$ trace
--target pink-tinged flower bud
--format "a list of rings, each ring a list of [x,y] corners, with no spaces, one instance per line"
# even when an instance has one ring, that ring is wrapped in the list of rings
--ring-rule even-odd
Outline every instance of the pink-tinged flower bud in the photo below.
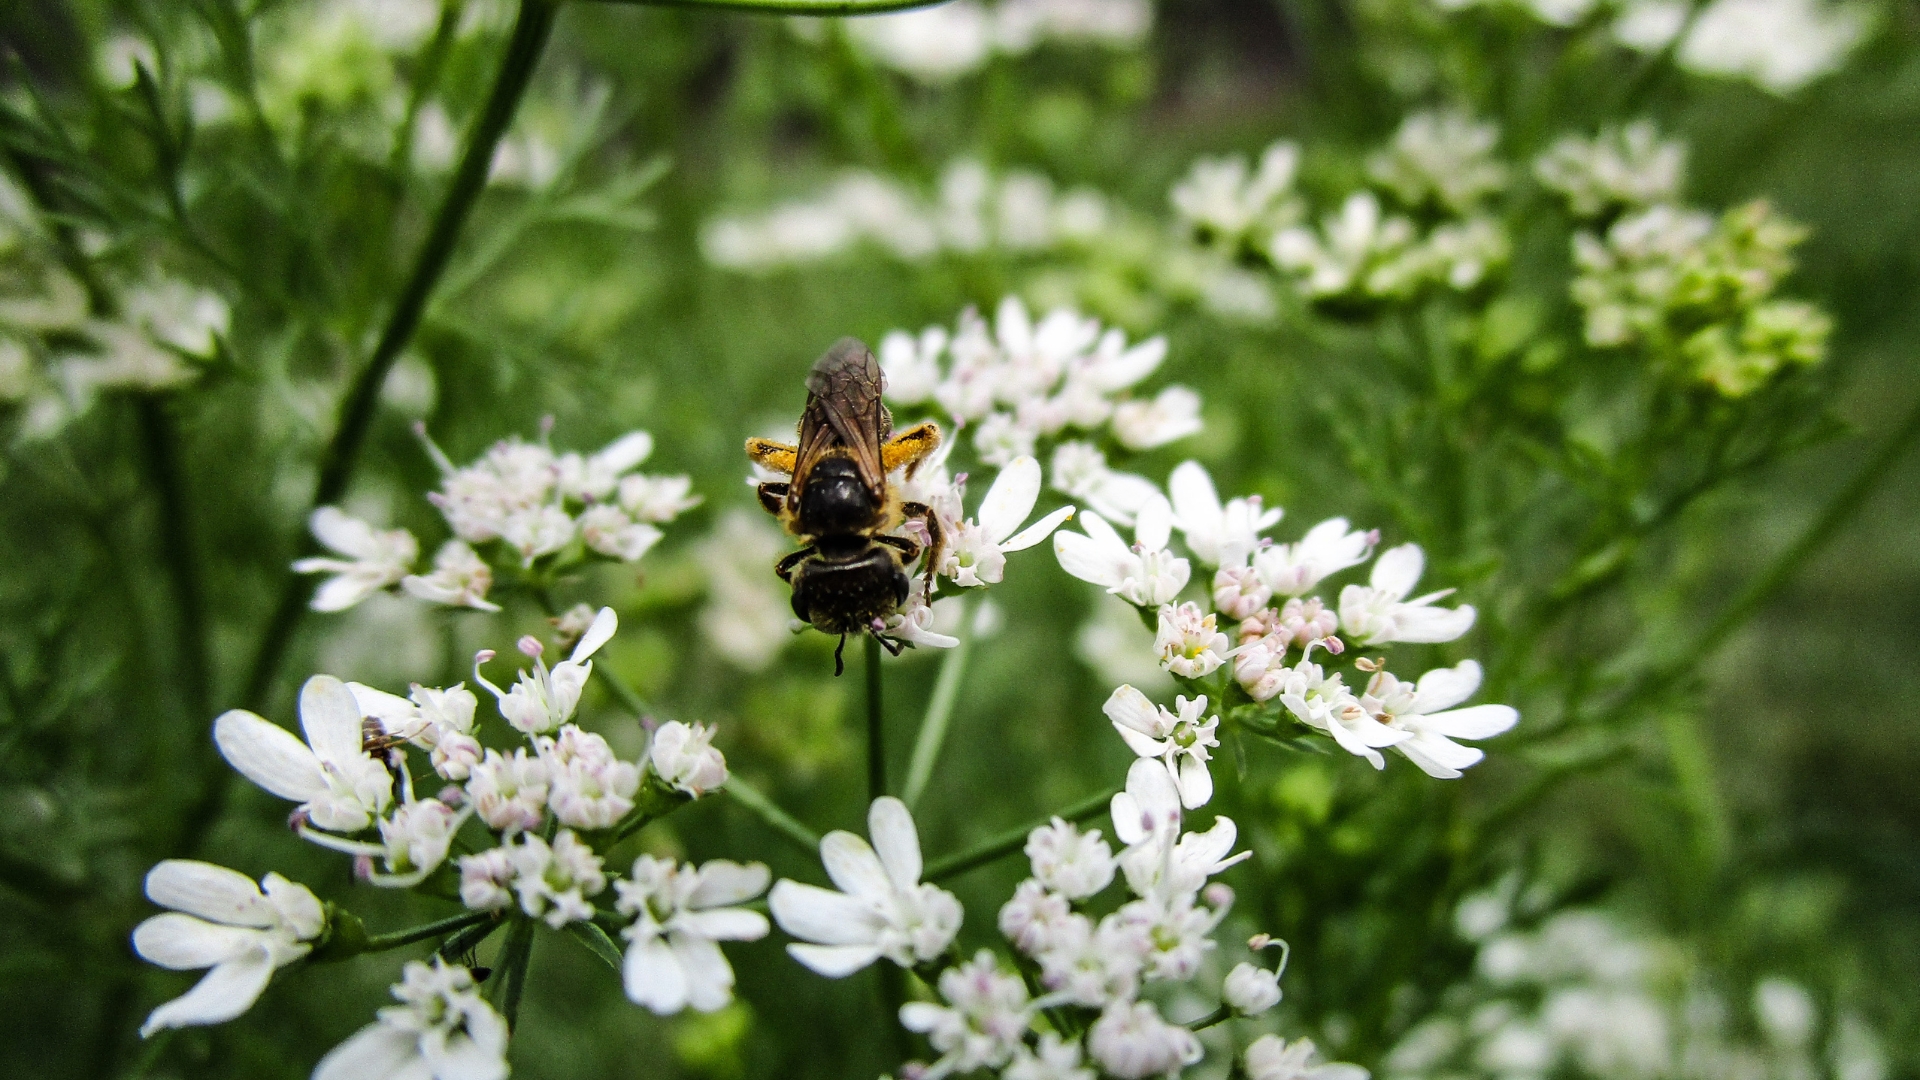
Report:
[[[1220,614],[1233,619],[1246,620],[1260,612],[1272,595],[1271,590],[1251,567],[1224,567],[1216,572],[1213,585],[1214,606]]]
[[[518,640],[517,647],[523,654],[533,658],[538,658],[544,652],[544,645],[538,638],[532,635],[525,635]]]

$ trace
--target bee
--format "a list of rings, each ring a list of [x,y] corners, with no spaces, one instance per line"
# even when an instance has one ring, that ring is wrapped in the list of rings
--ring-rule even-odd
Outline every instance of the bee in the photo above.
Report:
[[[850,336],[837,342],[811,367],[806,382],[808,394],[794,447],[753,437],[745,448],[752,461],[792,479],[759,484],[758,499],[804,547],[779,560],[774,572],[792,587],[792,608],[799,619],[841,639],[835,653],[836,676],[844,671],[842,655],[848,634],[870,633],[897,656],[901,645],[879,636],[887,618],[908,600],[912,585],[907,569],[918,558],[929,589],[944,546],[937,515],[924,503],[903,500],[888,484],[888,474],[904,468],[909,478],[942,440],[938,426],[927,421],[894,435],[891,414],[882,402],[885,376],[868,346]],[[925,523],[927,544],[892,532],[910,518]]]

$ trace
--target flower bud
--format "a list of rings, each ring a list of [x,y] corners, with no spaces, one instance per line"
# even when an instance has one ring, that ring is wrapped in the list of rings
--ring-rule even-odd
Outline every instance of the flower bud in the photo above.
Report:
[[[1242,961],[1226,975],[1222,993],[1223,1001],[1239,1015],[1254,1016],[1266,1012],[1282,999],[1277,972]]]

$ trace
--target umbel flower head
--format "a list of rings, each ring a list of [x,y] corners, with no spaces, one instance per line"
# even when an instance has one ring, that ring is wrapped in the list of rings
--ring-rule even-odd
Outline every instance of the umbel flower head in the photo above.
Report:
[[[166,1028],[222,1023],[243,1014],[265,989],[275,970],[306,956],[327,925],[323,905],[307,888],[270,872],[259,885],[236,871],[200,861],[168,860],[158,864],[146,875],[145,892],[154,903],[173,910],[144,920],[133,932],[133,947],[144,960],[174,970],[208,969],[206,975],[186,994],[156,1007],[141,1028],[142,1038]]]
[[[751,941],[765,936],[769,928],[765,915],[731,906],[754,898],[766,889],[770,876],[766,865],[715,860],[698,867],[642,855],[636,860],[629,880],[616,880],[616,910],[636,920],[621,933],[631,943],[624,960],[623,977],[628,998],[660,1015],[676,1013],[689,1005],[702,1013],[717,1010],[732,1000],[733,970],[716,943],[722,940]]]
[[[872,843],[846,831],[833,831],[821,840],[822,863],[839,892],[788,880],[778,881],[769,897],[773,917],[784,931],[802,940],[787,947],[792,957],[821,975],[837,979],[859,970],[884,957],[905,968],[930,960],[944,952],[960,928],[963,914],[959,900],[937,886],[921,883],[922,857],[913,819],[904,802],[886,796],[873,801],[868,816]]]
[[[402,981],[390,989],[399,1005],[379,1009],[379,1018],[327,1054],[315,1069],[312,1080],[504,1080],[510,1071],[505,1056],[508,1039],[507,1024],[479,994],[470,970],[435,957],[431,964],[412,961],[404,967]]]

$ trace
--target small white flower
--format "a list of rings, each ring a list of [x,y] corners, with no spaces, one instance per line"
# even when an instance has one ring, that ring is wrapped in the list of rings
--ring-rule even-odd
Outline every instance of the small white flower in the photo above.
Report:
[[[1262,580],[1276,595],[1297,597],[1312,589],[1322,578],[1365,561],[1379,537],[1373,532],[1352,532],[1345,518],[1333,518],[1317,524],[1297,543],[1274,545],[1259,552],[1253,563]]]
[[[937,326],[925,329],[917,337],[901,330],[892,331],[883,338],[877,355],[884,374],[885,393],[888,400],[899,405],[919,405],[931,399],[941,379],[940,359],[949,341],[947,330]]]
[[[1292,189],[1299,158],[1299,147],[1289,142],[1275,142],[1264,151],[1256,169],[1250,169],[1245,157],[1196,159],[1185,178],[1171,189],[1170,200],[1179,216],[1206,239],[1233,245],[1257,229],[1270,230],[1292,224],[1301,213]]]
[[[1369,163],[1370,176],[1411,208],[1430,201],[1443,209],[1458,213],[1472,209],[1474,205],[1505,188],[1507,168],[1493,157],[1500,131],[1496,125],[1478,122],[1459,112],[1422,112],[1407,116],[1388,148],[1375,155]]]
[[[1396,279],[1391,272],[1392,263],[1404,255],[1417,238],[1412,222],[1401,216],[1384,216],[1379,200],[1370,192],[1357,192],[1347,198],[1338,214],[1326,216],[1318,233],[1304,225],[1280,230],[1269,243],[1274,264],[1299,276],[1299,289],[1311,300],[1353,293],[1379,296],[1396,294],[1410,283]]]
[[[1158,488],[1144,477],[1110,469],[1102,452],[1090,442],[1068,441],[1056,446],[1051,461],[1050,487],[1087,504],[1090,509],[1117,524],[1130,527],[1141,508],[1160,493]]]
[[[506,1058],[508,1031],[506,1023],[481,996],[468,969],[435,957],[431,965],[413,960],[404,966],[402,979],[390,992],[402,1004],[380,1008],[378,1022],[368,1025],[327,1054],[314,1069],[313,1080],[505,1080],[510,1070]]]
[[[1232,499],[1223,506],[1209,474],[1197,461],[1187,461],[1176,467],[1169,479],[1168,488],[1176,526],[1182,533],[1187,545],[1202,565],[1225,568],[1245,567],[1248,559],[1262,545],[1261,532],[1279,522],[1284,512],[1280,508],[1263,509],[1259,496]]]
[[[1213,581],[1213,602],[1219,613],[1229,618],[1244,620],[1259,612],[1272,597],[1272,591],[1253,567],[1223,567],[1216,571]]]
[[[1231,648],[1227,636],[1217,630],[1215,614],[1205,613],[1195,604],[1189,602],[1178,605],[1164,605],[1159,609],[1155,646],[1162,667],[1176,676],[1192,679],[1203,678],[1222,665]]]
[[[1430,670],[1421,677],[1417,685],[1407,683],[1382,670],[1374,675],[1361,699],[1361,704],[1390,727],[1412,733],[1412,737],[1392,747],[1433,777],[1459,778],[1461,771],[1484,758],[1483,750],[1456,744],[1453,739],[1486,739],[1503,733],[1517,724],[1518,714],[1512,707],[1497,704],[1454,708],[1477,691],[1483,674],[1478,663],[1469,659],[1454,667]]]
[[[145,880],[145,893],[154,903],[173,910],[144,920],[133,932],[133,947],[146,961],[173,970],[210,969],[188,993],[156,1007],[140,1029],[143,1039],[162,1029],[221,1023],[243,1014],[263,992],[275,970],[305,956],[325,928],[326,917],[320,901],[303,886],[270,872],[259,885],[238,872],[205,862],[167,859],[151,869]]]
[[[1114,915],[1122,925],[1133,928],[1148,947],[1143,959],[1143,978],[1182,981],[1194,979],[1209,953],[1217,947],[1210,935],[1230,910],[1234,892],[1222,883],[1214,883],[1205,889],[1210,906],[1199,904],[1195,893],[1158,891],[1121,907]]]
[[[1051,929],[1043,948],[1033,955],[1041,967],[1040,981],[1050,992],[1075,1005],[1098,1009],[1115,1000],[1130,999],[1136,995],[1143,962],[1154,946],[1145,929],[1127,922],[1116,913],[1103,918],[1097,925],[1085,915],[1070,914]]]
[[[1016,1049],[1013,1060],[1001,1073],[1002,1080],[1097,1080],[1096,1070],[1081,1066],[1081,1049],[1078,1043],[1063,1041],[1060,1036],[1051,1031],[1040,1034],[1037,1048],[1030,1050],[1023,1046]]]
[[[1378,721],[1345,686],[1339,672],[1326,677],[1318,665],[1303,658],[1289,673],[1280,696],[1284,705],[1300,721],[1332,736],[1339,745],[1350,753],[1365,758],[1377,769],[1384,769],[1384,759],[1377,750],[1413,738],[1413,732],[1390,728]]]
[[[1278,984],[1279,975],[1277,971],[1242,961],[1230,971],[1223,982],[1222,1000],[1239,1015],[1254,1016],[1267,1011],[1280,1002],[1282,994]]]
[[[773,916],[782,929],[805,943],[788,944],[788,952],[809,969],[831,978],[843,977],[884,957],[906,968],[932,959],[944,951],[957,933],[964,915],[958,899],[936,886],[919,882],[923,862],[911,813],[899,799],[884,797],[874,800],[868,816],[872,844],[846,831],[832,831],[821,841],[821,855],[828,875],[841,892],[787,880],[777,883],[769,896]]]
[[[941,973],[937,988],[948,1003],[945,1007],[928,1002],[910,1002],[900,1007],[899,1019],[906,1029],[925,1034],[941,1058],[921,1075],[927,1080],[1005,1065],[1020,1047],[1029,1023],[1029,997],[1020,976],[1002,973],[992,952],[983,948],[969,961]]]
[[[937,616],[926,596],[926,578],[916,575],[911,585],[907,602],[885,620],[884,628],[876,632],[881,636],[911,645],[938,648],[954,648],[960,643],[958,638],[932,630]]]
[[[415,426],[442,474],[442,490],[428,494],[429,501],[438,507],[459,539],[475,544],[501,538],[507,531],[508,520],[547,505],[554,496],[559,473],[553,454],[547,447],[513,438],[496,443],[480,460],[464,468],[456,467],[426,436],[423,427]],[[517,531],[528,531],[523,523]]]
[[[1072,505],[1059,508],[1025,529],[1021,529],[1038,496],[1042,482],[1041,467],[1031,456],[1021,456],[1009,462],[996,478],[980,506],[975,520],[960,523],[953,531],[939,572],[964,587],[998,583],[1003,579],[1006,554],[1023,550],[1042,542],[1075,513]]]
[[[765,936],[769,928],[765,915],[732,905],[754,898],[766,889],[770,875],[765,865],[715,860],[698,867],[642,855],[636,860],[630,880],[615,880],[617,911],[636,918],[621,934],[630,942],[623,967],[623,978],[628,998],[661,1016],[675,1013],[690,1005],[701,1012],[715,1011],[731,1001],[735,975],[716,942],[724,940],[751,941]]]
[[[1661,140],[1654,123],[1643,120],[1620,127],[1607,127],[1591,140],[1571,135],[1559,139],[1535,161],[1534,172],[1544,185],[1562,195],[1574,213],[1582,217],[1598,216],[1613,206],[1634,209],[1675,200],[1680,193],[1687,150],[1682,142]]]
[[[1088,1052],[1106,1073],[1119,1080],[1145,1080],[1150,1077],[1171,1075],[1201,1059],[1203,1050],[1197,1038],[1185,1027],[1169,1023],[1162,1019],[1155,1005],[1149,1002],[1130,1002],[1122,1000],[1109,1004],[1089,1030],[1086,1041]]]
[[[534,654],[534,668],[520,672],[518,681],[511,691],[503,691],[479,674],[479,664],[493,657],[489,650],[476,657],[475,678],[497,698],[499,711],[517,730],[530,735],[550,733],[572,718],[592,669],[591,656],[610,640],[617,628],[617,617],[611,608],[602,608],[567,660],[557,664],[549,671],[540,655],[541,645],[536,639],[522,638],[523,650]]]
[[[1011,898],[1000,909],[997,922],[1000,930],[1017,948],[1030,955],[1037,955],[1049,948],[1065,924],[1076,918],[1066,897],[1050,890],[1039,880],[1030,878],[1020,883]]]
[[[399,582],[403,590],[417,599],[452,606],[463,606],[496,613],[501,607],[485,599],[493,578],[491,567],[464,542],[456,539],[443,544],[435,556],[433,573],[426,575],[408,575]]]
[[[1035,879],[1046,887],[1072,900],[1084,899],[1100,892],[1112,881],[1116,867],[1111,849],[1097,829],[1084,833],[1071,823],[1055,816],[1049,825],[1037,827],[1030,832],[1024,850],[1030,861]]]
[[[561,829],[550,845],[538,835],[522,834],[517,845],[509,847],[515,873],[513,888],[526,915],[542,918],[553,929],[560,929],[568,922],[592,919],[594,909],[588,898],[605,890],[606,882],[601,859],[570,830]]]
[[[1238,649],[1234,658],[1234,676],[1236,681],[1255,702],[1264,702],[1272,699],[1282,691],[1291,672],[1286,663],[1286,644],[1271,635],[1249,642]]]
[[[1130,449],[1145,451],[1200,432],[1203,426],[1200,415],[1201,400],[1197,393],[1186,387],[1176,385],[1163,388],[1151,401],[1129,400],[1116,406],[1110,423],[1115,439]]]
[[[1310,1064],[1316,1050],[1310,1039],[1302,1039],[1290,1044],[1277,1036],[1269,1034],[1257,1039],[1246,1048],[1245,1065],[1250,1080],[1368,1080],[1369,1071],[1359,1066],[1343,1063]]]
[[[1215,733],[1220,719],[1216,715],[1201,719],[1209,703],[1205,694],[1192,699],[1177,695],[1175,712],[1156,705],[1131,685],[1122,685],[1112,693],[1102,709],[1131,749],[1142,758],[1152,758],[1163,762],[1179,793],[1181,804],[1190,809],[1204,805],[1212,798],[1213,784],[1207,765],[1210,748],[1220,745]]]
[[[620,507],[637,522],[644,524],[659,524],[672,521],[682,513],[697,506],[703,501],[701,496],[691,494],[691,478],[684,475],[667,476],[633,475],[621,479],[618,489],[617,500]]]
[[[300,803],[297,815],[324,830],[351,833],[368,828],[393,801],[393,780],[386,767],[363,750],[362,713],[351,691],[337,679],[321,675],[310,678],[301,691],[300,712],[306,744],[288,731],[246,710],[231,710],[214,721],[214,740],[223,757],[241,774],[270,793]]]
[[[1063,569],[1076,578],[1106,587],[1107,591],[1137,606],[1155,607],[1172,601],[1186,585],[1191,571],[1189,561],[1166,550],[1172,527],[1172,509],[1167,500],[1157,494],[1141,508],[1135,528],[1136,543],[1128,545],[1100,515],[1090,512],[1080,515],[1084,534],[1061,531],[1054,536],[1055,553]]]
[[[648,758],[655,775],[670,786],[694,797],[698,797],[725,784],[729,774],[724,756],[710,744],[715,730],[711,725],[688,725],[678,721],[667,721],[656,728],[649,746]]]
[[[1237,825],[1229,818],[1220,816],[1206,833],[1181,833],[1182,803],[1170,774],[1158,761],[1142,758],[1130,766],[1125,790],[1115,795],[1109,806],[1116,838],[1129,846],[1118,859],[1130,889],[1139,897],[1166,899],[1197,894],[1211,877],[1252,856],[1250,850],[1229,856],[1237,836]]]
[[[518,749],[509,757],[487,748],[481,761],[471,765],[465,789],[467,797],[481,819],[491,828],[507,833],[536,830],[543,821],[550,784],[549,763],[537,756],[530,756],[525,749]]]
[[[1022,422],[1013,413],[995,412],[984,418],[975,429],[973,441],[976,453],[982,462],[995,467],[1004,467],[1016,459],[1033,454],[1039,434],[1037,429]]]
[[[462,856],[458,860],[461,877],[460,894],[463,904],[471,909],[488,911],[503,910],[515,902],[511,887],[515,873],[512,849],[506,845],[475,854]]]
[[[456,811],[434,798],[408,802],[397,807],[391,816],[378,822],[382,841],[377,850],[386,863],[387,872],[366,874],[372,883],[386,887],[406,888],[420,883],[446,859],[455,833],[470,814],[470,810]]]
[[[499,531],[500,539],[520,555],[522,567],[529,567],[539,558],[559,551],[571,543],[576,533],[576,522],[562,507],[555,505],[541,505],[511,512],[502,519]]]
[[[570,724],[561,728],[557,739],[538,739],[541,757],[548,763],[549,783],[548,805],[562,825],[579,829],[602,829],[610,827],[632,810],[641,772],[636,764],[617,760],[605,738]]]
[[[653,525],[635,522],[622,510],[611,505],[601,504],[587,508],[577,519],[581,537],[588,548],[600,554],[628,562],[638,561],[663,537],[662,531]]]
[[[1454,609],[1434,608],[1432,604],[1454,592],[1450,588],[1407,600],[1424,569],[1424,555],[1417,544],[1405,544],[1382,553],[1374,565],[1368,586],[1346,585],[1340,595],[1340,623],[1352,642],[1362,646],[1394,642],[1437,643],[1455,640],[1472,627],[1476,610],[1468,604]]]
[[[654,444],[652,436],[644,431],[632,431],[592,456],[570,453],[559,456],[554,463],[556,488],[564,497],[585,501],[604,500],[615,491],[623,475],[642,464],[651,454]]]
[[[329,573],[335,575],[321,584],[310,603],[314,611],[337,612],[351,608],[373,594],[406,578],[418,554],[418,543],[406,529],[381,531],[333,506],[316,508],[309,520],[310,531],[321,544],[345,558],[315,557],[300,559],[291,565],[295,573]]]

